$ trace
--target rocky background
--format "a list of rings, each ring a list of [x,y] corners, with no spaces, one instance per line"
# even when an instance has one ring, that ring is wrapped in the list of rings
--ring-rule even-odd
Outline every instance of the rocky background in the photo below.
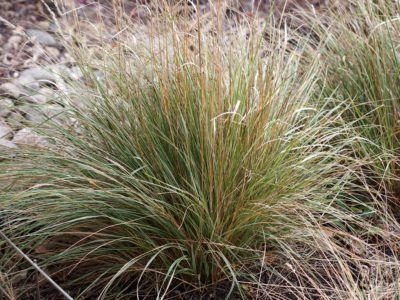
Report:
[[[61,41],[57,35],[57,25],[51,20],[58,12],[49,0],[45,3],[39,0],[0,0],[0,147],[14,148],[25,145],[42,147],[47,145],[45,139],[32,130],[50,119],[62,119],[63,107],[58,98],[59,92],[66,92],[65,80],[77,80],[81,78],[79,68],[73,65],[73,61],[66,51]],[[75,4],[80,7],[88,4],[83,1],[77,0]],[[83,13],[91,10],[90,5],[81,9]]]
[[[111,1],[68,0],[57,0],[56,5],[50,0],[0,0],[0,148],[14,148],[24,146],[46,146],[46,140],[32,129],[50,119],[62,122],[63,105],[59,100],[58,94],[66,91],[65,80],[81,80],[81,75],[79,69],[68,54],[57,34],[57,25],[51,19],[60,13],[60,7],[65,11],[78,7],[80,16],[95,20],[90,14],[101,9],[107,10],[110,6]],[[303,7],[308,7],[319,10],[326,5],[327,0],[291,0],[287,3],[283,0],[277,0],[274,14],[280,14],[284,10],[291,10],[298,6]],[[266,14],[271,10],[271,4],[269,0],[240,0],[235,2],[238,8],[244,13],[251,14],[256,7],[260,12]],[[142,18],[140,6],[150,0],[125,0],[125,10],[133,18]],[[208,1],[201,0],[201,5],[207,5]]]

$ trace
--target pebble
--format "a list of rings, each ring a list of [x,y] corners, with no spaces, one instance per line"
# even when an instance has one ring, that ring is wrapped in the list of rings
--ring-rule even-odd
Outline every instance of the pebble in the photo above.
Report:
[[[57,91],[54,90],[48,87],[41,87],[43,88],[39,89],[38,94],[40,94],[46,96],[48,98],[49,98],[53,97],[56,93]]]
[[[15,73],[15,77],[9,81],[0,85],[0,146],[11,148],[15,148],[19,145],[28,145],[42,147],[47,147],[49,144],[46,138],[36,133],[33,128],[41,124],[45,125],[47,121],[54,122],[62,126],[71,126],[71,121],[64,112],[64,108],[56,103],[57,99],[57,93],[69,92],[64,80],[77,80],[81,79],[83,75],[78,67],[73,68],[69,68],[63,64],[54,64],[45,66],[34,66]],[[47,52],[53,51],[51,55],[61,55],[60,51],[56,48],[52,46],[44,46]],[[16,43],[22,40],[19,35],[15,35],[15,38],[10,41]],[[1,121],[2,119],[6,120],[7,124]],[[7,97],[2,99],[1,95]],[[41,47],[37,43],[36,47]]]
[[[51,70],[53,73],[61,78],[65,78],[70,76],[71,72],[71,70],[66,66],[62,64],[56,64],[52,66],[51,65]]]
[[[2,100],[0,97],[0,118],[4,118],[8,116],[11,112],[14,106],[14,104],[12,100],[7,98],[3,98]]]
[[[49,105],[31,106],[26,106],[19,109],[25,114],[25,118],[29,121],[35,124],[38,124],[43,123],[50,120],[56,122],[61,123],[61,119],[63,111],[63,109],[61,106],[53,104],[47,104]]]
[[[42,123],[47,120],[47,117],[40,111],[38,107],[26,106],[22,107],[20,107],[19,110],[20,111],[25,115],[25,119],[29,121],[34,125]]]
[[[57,42],[53,36],[47,32],[42,30],[34,29],[27,29],[26,32],[29,37],[34,41],[42,45],[43,46],[56,46],[58,45]]]
[[[44,137],[39,135],[32,130],[32,129],[27,127],[22,129],[15,134],[13,139],[12,142],[17,145],[25,145],[43,147],[47,145],[46,141]]]
[[[46,54],[52,58],[58,58],[60,54],[60,52],[57,48],[53,47],[45,47]]]
[[[36,23],[36,26],[41,29],[46,31],[46,29],[47,31],[50,25],[50,22],[46,20],[44,21],[40,21]]]
[[[16,144],[11,141],[8,141],[10,140],[0,138],[0,149],[1,147],[10,148],[17,148]]]
[[[26,100],[31,103],[39,105],[44,104],[46,104],[48,102],[48,98],[44,95],[39,93],[37,94],[26,97]]]
[[[20,87],[11,82],[7,82],[0,85],[0,93],[4,95],[8,95],[16,99],[22,95],[24,94]]]
[[[16,82],[14,83],[19,84],[22,86],[26,89],[30,91],[34,90],[38,90],[40,88],[40,84],[33,76],[29,75],[23,75],[14,81]]]
[[[64,110],[64,108],[58,105],[54,104],[48,104],[50,105],[45,105],[41,107],[41,109],[45,115],[49,118],[61,118],[63,114]]]
[[[32,103],[39,104],[45,104],[51,101],[56,101],[57,99],[57,90],[52,89],[48,87],[41,87],[37,92],[37,94],[35,94],[29,97],[28,100],[29,101]]]
[[[36,80],[45,80],[49,81],[54,82],[57,80],[57,76],[55,74],[48,70],[42,67],[32,67],[34,68],[27,69],[21,72],[21,77],[27,76],[30,77],[34,78]]]
[[[0,138],[2,139],[7,137],[12,134],[12,130],[5,122],[0,120]]]

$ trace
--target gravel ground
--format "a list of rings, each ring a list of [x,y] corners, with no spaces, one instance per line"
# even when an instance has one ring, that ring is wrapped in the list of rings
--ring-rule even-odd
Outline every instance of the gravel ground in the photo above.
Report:
[[[66,92],[66,85],[64,79],[79,80],[82,76],[56,35],[57,25],[52,22],[46,6],[39,0],[0,0],[0,148],[14,148],[26,145],[42,147],[47,145],[44,138],[35,133],[34,128],[51,118],[57,118],[63,123],[62,113],[63,107],[57,100],[57,92]],[[96,20],[90,14],[101,6],[104,10],[111,1],[100,0],[90,6],[88,0],[57,0],[58,3],[74,3],[83,8],[79,10],[80,17]],[[250,13],[252,7],[256,6],[260,8],[264,14],[270,9],[269,0],[239,0],[239,8],[245,13]],[[133,18],[141,18],[140,4],[147,3],[151,0],[125,0],[127,13]],[[310,2],[317,10],[326,4],[327,0],[291,0],[286,9],[292,9],[294,4],[305,6]],[[278,0],[276,13],[279,14],[283,9],[283,0]],[[51,0],[45,0],[56,15],[57,11]],[[202,0],[203,6],[207,6],[207,1]]]
[[[57,100],[58,93],[67,91],[64,79],[80,80],[81,75],[78,68],[73,66],[72,59],[65,50],[56,33],[57,26],[52,21],[44,4],[39,0],[18,0],[14,1],[0,0],[0,147],[14,148],[26,145],[42,147],[47,145],[44,138],[35,133],[34,128],[51,118],[62,120],[63,107]]]

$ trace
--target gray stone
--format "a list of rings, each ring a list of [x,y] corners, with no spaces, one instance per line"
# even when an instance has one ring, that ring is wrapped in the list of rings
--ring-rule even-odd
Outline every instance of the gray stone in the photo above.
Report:
[[[10,140],[0,138],[0,149],[1,147],[10,148],[17,148],[16,144],[11,141],[8,141]]]
[[[25,115],[25,119],[32,123],[32,125],[34,125],[42,123],[47,120],[47,117],[37,108],[39,107],[25,106],[24,107],[20,107],[19,110],[20,111]]]
[[[4,118],[8,116],[11,112],[14,107],[14,104],[12,100],[7,98],[0,98],[0,118]]]
[[[56,91],[48,87],[43,87],[38,91],[38,95],[39,94],[46,96],[48,98],[49,98],[53,97],[56,93]]]
[[[17,145],[36,146],[40,147],[44,147],[48,144],[47,143],[44,137],[39,135],[32,130],[31,128],[23,128],[15,134],[13,139],[12,142]]]
[[[11,135],[12,134],[12,130],[9,125],[4,122],[5,121],[0,120],[0,139],[5,138]]]
[[[52,58],[58,58],[60,54],[60,51],[55,47],[45,47],[46,54]]]
[[[58,123],[61,124],[63,120],[62,118],[63,114],[63,109],[61,106],[52,104],[46,104],[48,105],[33,106],[29,106],[21,107],[20,109],[24,114],[25,112],[25,118],[29,121],[35,124],[38,124],[43,123],[50,120]]]
[[[52,72],[42,67],[32,67],[34,68],[27,69],[22,72],[21,73],[21,77],[25,77],[25,76],[29,78],[30,77],[35,79],[36,80],[45,80],[49,81],[54,82],[57,80],[57,75]]]
[[[17,98],[24,94],[24,93],[21,88],[17,85],[13,83],[9,82],[7,82],[0,85],[0,93],[3,95],[7,95],[12,97]]]
[[[43,46],[57,46],[58,44],[54,37],[52,35],[45,31],[36,29],[27,29],[26,32],[29,37],[35,42],[37,42]]]
[[[55,75],[58,79],[60,81],[67,78],[71,76],[71,71],[69,68],[62,64],[58,64],[50,67],[51,70]]]
[[[64,116],[64,108],[58,105],[54,104],[52,105],[46,105],[41,108],[42,112],[49,118],[57,120],[61,120]]]
[[[15,84],[18,84],[30,91],[34,90],[38,90],[40,88],[40,84],[33,76],[29,75],[24,75],[15,80]]]
[[[47,103],[48,99],[45,95],[39,93],[37,94],[36,94],[26,97],[26,100],[30,102],[31,103],[39,105]]]
[[[50,21],[46,20],[42,21],[37,22],[35,27],[45,31],[48,30],[50,23]],[[45,2],[49,2],[49,1],[45,1]],[[51,3],[52,0],[50,1]]]

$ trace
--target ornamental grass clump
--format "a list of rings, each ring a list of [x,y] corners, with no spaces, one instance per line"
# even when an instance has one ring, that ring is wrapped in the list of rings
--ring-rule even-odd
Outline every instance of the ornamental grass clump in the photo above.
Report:
[[[259,288],[267,255],[293,254],[291,246],[297,243],[313,247],[314,233],[322,228],[352,231],[370,208],[350,195],[348,183],[356,168],[348,137],[352,130],[329,108],[316,109],[310,100],[315,94],[319,65],[316,59],[303,71],[301,49],[292,52],[286,35],[279,30],[273,31],[268,44],[263,41],[263,33],[249,29],[231,36],[217,31],[206,35],[199,26],[195,32],[185,32],[175,25],[164,26],[165,30],[160,30],[148,40],[140,38],[132,28],[121,33],[113,45],[103,44],[93,55],[80,49],[75,53],[85,78],[64,100],[75,127],[66,129],[55,124],[48,138],[49,146],[44,149],[22,149],[11,154],[2,153],[0,178],[9,180],[9,184],[0,195],[1,229],[77,298],[98,297],[102,299],[172,297],[174,292],[185,293],[202,292],[222,287],[224,297],[246,297],[245,287]],[[7,252],[2,259],[4,263],[14,256]]]
[[[358,146],[355,146],[355,155],[365,162],[365,171],[366,184],[370,186],[369,190],[376,190],[375,196],[383,199],[389,203],[394,213],[400,217],[400,211],[399,153],[400,147],[399,124],[400,94],[400,57],[399,53],[400,37],[400,24],[398,18],[399,4],[395,1],[382,0],[378,1],[363,0],[355,3],[344,3],[336,9],[339,10],[331,14],[324,23],[314,18],[314,33],[319,36],[322,45],[319,50],[324,75],[321,79],[321,90],[333,107],[340,105],[344,108],[342,116],[346,122],[353,127],[359,139]]]

